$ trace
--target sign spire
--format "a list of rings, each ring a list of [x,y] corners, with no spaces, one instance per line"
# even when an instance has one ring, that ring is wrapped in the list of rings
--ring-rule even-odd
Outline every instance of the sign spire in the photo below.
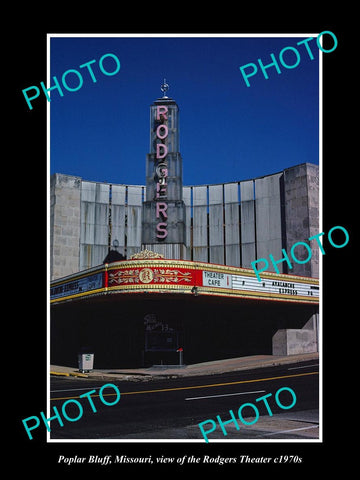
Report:
[[[169,89],[169,87],[168,83],[167,83],[165,78],[164,77],[163,83],[160,88],[163,93],[163,98],[168,98],[166,94]]]

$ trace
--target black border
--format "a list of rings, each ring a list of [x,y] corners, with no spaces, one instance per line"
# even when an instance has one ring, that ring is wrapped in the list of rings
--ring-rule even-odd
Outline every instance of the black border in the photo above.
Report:
[[[64,7],[53,5],[43,17],[43,23],[37,24],[30,12],[23,13],[14,49],[10,49],[12,79],[10,111],[15,120],[6,125],[14,136],[11,150],[16,158],[7,162],[13,174],[6,178],[18,198],[17,207],[25,210],[20,216],[23,220],[20,226],[15,219],[19,214],[10,214],[11,236],[7,251],[16,251],[15,257],[7,254],[6,263],[9,274],[7,283],[20,297],[20,306],[16,301],[6,322],[15,328],[10,330],[11,342],[9,346],[16,358],[7,354],[7,364],[13,385],[11,389],[13,400],[7,402],[11,408],[11,435],[15,441],[10,447],[13,467],[28,468],[37,472],[39,467],[50,474],[62,472],[78,475],[85,471],[94,474],[101,472],[119,474],[139,471],[140,466],[124,466],[106,470],[100,466],[62,466],[57,463],[58,455],[123,454],[135,456],[153,454],[181,457],[185,455],[237,456],[242,455],[258,456],[297,455],[303,459],[302,464],[282,465],[279,469],[269,465],[212,465],[210,471],[215,474],[224,470],[235,472],[258,472],[259,468],[270,471],[302,472],[317,467],[343,463],[345,452],[341,446],[354,411],[345,410],[346,398],[336,397],[337,410],[333,408],[331,399],[338,386],[339,376],[336,368],[347,363],[349,358],[352,323],[345,325],[351,315],[351,274],[355,264],[353,250],[356,237],[354,215],[358,209],[350,197],[355,188],[356,151],[352,142],[356,119],[352,114],[355,70],[349,71],[350,66],[356,64],[355,47],[351,26],[342,23],[341,10],[323,12],[319,22],[304,4],[304,19],[300,18],[296,7],[285,6],[280,15],[271,7],[259,21],[259,12],[247,13],[235,23],[229,21],[231,12],[213,12],[218,19],[213,24],[188,12],[193,21],[192,25],[180,19],[165,4],[162,17],[161,6],[152,5],[154,22],[142,27],[137,18],[119,7],[101,12],[93,12],[94,19],[83,10],[78,18],[69,14],[65,21],[48,19]],[[350,243],[343,249],[331,249],[325,240],[326,254],[323,258],[324,298],[323,306],[324,324],[324,381],[323,388],[324,410],[324,443],[239,443],[223,444],[162,443],[146,444],[87,443],[46,444],[45,433],[29,441],[20,420],[46,408],[46,199],[46,106],[44,102],[30,112],[23,98],[20,90],[46,77],[46,33],[169,33],[170,28],[156,28],[156,17],[161,27],[172,25],[174,14],[176,27],[171,33],[309,33],[329,30],[335,33],[339,41],[337,49],[330,54],[323,54],[324,89],[323,94],[323,229],[326,233],[332,226],[341,225],[350,233]],[[208,472],[210,467],[204,464],[175,467],[180,472],[187,470]],[[119,12],[116,21],[110,22],[112,10]],[[165,474],[174,467],[162,466],[158,470]],[[336,308],[342,298],[347,302],[341,310]],[[147,467],[147,474],[156,471],[156,465]],[[335,450],[338,460],[328,455]],[[223,13],[227,17],[219,24]],[[232,14],[237,16],[234,5]],[[339,330],[343,341],[338,339]]]

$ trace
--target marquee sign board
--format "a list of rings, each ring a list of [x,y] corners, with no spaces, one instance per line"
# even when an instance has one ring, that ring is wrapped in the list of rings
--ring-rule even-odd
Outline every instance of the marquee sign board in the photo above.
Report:
[[[202,275],[203,286],[218,287],[230,289],[232,288],[232,275],[231,275],[224,273],[207,271],[203,270]]]
[[[53,282],[53,284],[50,289],[50,299],[53,300],[64,298],[71,296],[84,294],[101,289],[103,286],[104,281],[103,278],[104,275],[102,271],[78,278],[75,278],[67,282],[57,283]]]
[[[136,293],[175,293],[232,297],[240,298],[317,304],[319,300],[319,280],[314,278],[264,272],[262,282],[258,281],[253,271],[249,269],[180,260],[150,259],[135,259],[107,264],[60,279],[54,280],[51,285],[50,299],[52,303],[61,301],[98,295]]]
[[[242,290],[265,293],[298,297],[302,297],[306,296],[311,297],[319,297],[319,289],[318,282],[310,283],[284,279],[265,278],[260,282],[254,277],[239,275],[233,275],[232,280],[233,290]],[[286,277],[283,274],[282,277]]]

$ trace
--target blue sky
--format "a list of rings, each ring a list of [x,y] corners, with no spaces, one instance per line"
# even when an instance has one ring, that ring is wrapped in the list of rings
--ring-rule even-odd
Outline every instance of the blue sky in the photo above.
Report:
[[[184,185],[210,184],[242,180],[270,174],[303,162],[319,163],[319,52],[314,39],[310,45],[315,58],[311,60],[304,46],[295,46],[303,37],[282,36],[278,38],[204,38],[174,37],[170,38],[80,37],[53,37],[50,41],[50,60],[51,76],[55,75],[60,80],[65,70],[74,69],[83,73],[84,84],[78,91],[70,92],[64,89],[64,96],[60,97],[56,91],[51,93],[50,114],[50,173],[77,175],[86,180],[123,184],[145,184],[145,161],[149,148],[149,106],[161,95],[160,86],[165,76],[170,86],[168,93],[180,106],[180,149],[183,160]],[[270,79],[265,79],[259,68],[257,75],[249,79],[251,86],[247,87],[239,69],[243,64],[256,63],[259,57],[265,65],[271,62],[270,53],[275,54],[283,73],[278,74],[274,67],[267,70]],[[279,52],[289,45],[297,48],[302,57],[299,66],[287,70],[279,63]],[[106,76],[99,70],[98,60],[107,53],[114,53],[122,63],[117,75]],[[93,69],[98,82],[93,83],[86,69],[78,66],[94,59]],[[290,51],[286,57],[288,64],[295,61]],[[113,67],[109,59],[108,70]]]

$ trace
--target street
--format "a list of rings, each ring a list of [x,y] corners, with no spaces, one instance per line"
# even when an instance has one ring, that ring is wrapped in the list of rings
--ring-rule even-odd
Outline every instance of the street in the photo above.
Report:
[[[230,409],[236,417],[239,407],[246,403],[255,404],[259,412],[258,421],[250,425],[254,416],[254,409],[246,405],[242,411],[242,416],[248,419],[246,425],[238,420],[239,430],[233,421],[224,426],[228,435],[224,435],[220,425],[208,436],[209,440],[213,439],[272,438],[316,438],[318,434],[319,384],[319,367],[315,361],[214,375],[145,381],[99,381],[92,379],[61,377],[50,377],[50,405],[52,410],[55,405],[60,413],[63,403],[71,399],[82,402],[83,414],[77,421],[65,421],[62,427],[56,418],[50,422],[51,431],[50,439],[118,439],[147,439],[169,439],[205,441],[198,424],[209,419],[209,426],[204,426],[204,430],[210,430],[211,418],[215,423],[219,415],[224,423],[231,419]],[[115,384],[122,394],[120,400],[115,404],[116,394],[110,386],[103,390],[103,398],[109,405],[104,404],[99,396],[99,389],[108,383]],[[70,401],[65,412],[71,418],[76,418],[80,411]],[[96,390],[91,396],[96,412],[92,409],[88,399],[78,397],[92,390]],[[277,390],[286,388],[278,397],[282,404],[275,401]],[[296,402],[292,397],[287,389],[291,389],[296,394]],[[267,402],[255,400],[267,395]],[[51,409],[49,418],[54,415]]]

